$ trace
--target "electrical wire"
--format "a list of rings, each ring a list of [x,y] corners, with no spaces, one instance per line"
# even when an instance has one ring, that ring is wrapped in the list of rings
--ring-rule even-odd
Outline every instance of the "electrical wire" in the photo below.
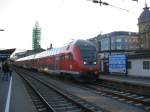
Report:
[[[113,5],[110,4],[106,2],[104,2],[101,0],[100,1],[96,0],[86,0],[88,1],[92,1],[94,3],[99,3],[101,7],[101,5],[109,6],[119,9],[129,12],[129,10],[123,8]],[[139,0],[135,0],[137,1]]]

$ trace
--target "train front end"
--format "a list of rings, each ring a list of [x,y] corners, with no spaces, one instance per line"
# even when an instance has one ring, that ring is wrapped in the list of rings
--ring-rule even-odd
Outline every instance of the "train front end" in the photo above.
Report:
[[[80,78],[86,80],[95,80],[99,78],[99,64],[97,62],[97,57],[96,46],[92,43],[88,41],[84,40],[79,40],[76,42],[77,50],[77,54],[76,54],[78,58],[77,57],[78,66],[79,67],[77,67],[80,72]]]

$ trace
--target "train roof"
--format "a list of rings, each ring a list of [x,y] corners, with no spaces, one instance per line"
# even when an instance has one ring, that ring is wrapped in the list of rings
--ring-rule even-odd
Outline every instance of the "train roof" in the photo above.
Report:
[[[63,47],[58,48],[54,48],[44,51],[40,53],[35,54],[25,57],[21,58],[15,61],[25,61],[26,60],[37,59],[41,58],[55,55],[68,52],[71,50],[69,50],[71,45],[76,45],[81,46],[88,47],[88,45],[90,45],[94,46],[95,45],[90,42],[91,41],[85,40],[75,40],[71,42],[70,43]]]
[[[41,58],[50,56],[58,54],[63,53],[67,47],[68,46],[63,46],[65,47],[58,48],[54,48],[44,51],[40,53],[35,54],[21,58],[16,61],[23,61],[28,60]]]
[[[41,58],[55,55],[59,54],[64,53],[68,50],[67,49],[70,44],[68,45],[67,45],[63,47],[58,48],[54,48],[44,51],[40,53],[35,54],[21,58],[15,61],[23,61],[28,60]]]
[[[78,40],[74,43],[77,45],[82,47],[86,47],[91,46],[95,47],[95,45],[91,42],[88,40]]]

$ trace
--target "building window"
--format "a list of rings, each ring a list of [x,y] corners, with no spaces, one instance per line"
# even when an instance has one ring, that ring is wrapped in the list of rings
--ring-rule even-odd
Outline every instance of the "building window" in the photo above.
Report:
[[[150,61],[143,61],[143,69],[147,69],[145,70],[150,69]]]
[[[127,64],[128,69],[131,69],[132,68],[132,64],[131,61],[128,61]]]
[[[120,38],[116,39],[116,42],[121,42],[122,40],[123,39]]]

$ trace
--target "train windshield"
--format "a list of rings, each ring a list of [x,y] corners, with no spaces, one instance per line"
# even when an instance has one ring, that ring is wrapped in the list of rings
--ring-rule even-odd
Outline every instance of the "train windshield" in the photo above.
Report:
[[[82,58],[83,58],[83,61],[90,62],[96,61],[96,47],[91,43],[87,41],[78,41],[77,44],[80,50]]]

